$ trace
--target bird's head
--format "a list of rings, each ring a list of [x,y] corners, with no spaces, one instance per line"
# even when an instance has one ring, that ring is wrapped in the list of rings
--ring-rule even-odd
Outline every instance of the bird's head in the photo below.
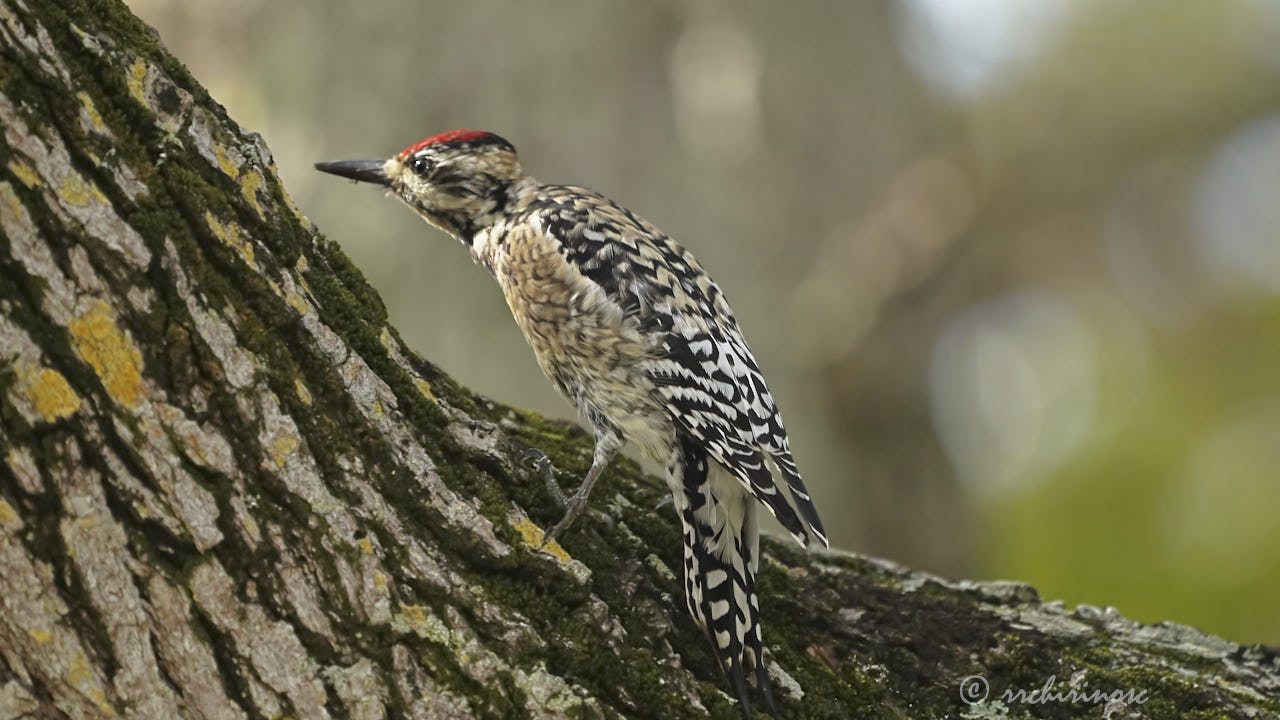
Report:
[[[493,224],[511,200],[517,183],[525,177],[514,148],[508,141],[492,133],[472,130],[457,130],[429,137],[406,148],[389,159],[326,162],[316,163],[315,167],[319,170],[351,179],[385,186],[429,222],[469,245],[477,232]]]

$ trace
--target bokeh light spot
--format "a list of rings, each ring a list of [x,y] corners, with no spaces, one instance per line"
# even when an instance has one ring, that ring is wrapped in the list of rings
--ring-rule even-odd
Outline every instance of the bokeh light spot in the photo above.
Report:
[[[1280,114],[1254,121],[1232,134],[1222,145],[1201,183],[1195,207],[1195,223],[1198,247],[1211,267],[1228,285],[1238,280],[1272,292],[1280,292],[1280,204],[1277,200],[1277,191],[1280,187]]]
[[[957,97],[978,96],[1010,79],[1019,66],[1050,44],[1070,5],[1062,0],[1021,0],[1014,2],[999,0],[901,0],[898,7],[905,11],[896,24],[898,44],[908,61],[928,82]]]
[[[1049,295],[1019,293],[972,308],[956,316],[946,327],[935,346],[930,371],[931,417],[943,446],[962,480],[977,490],[989,490],[1041,480],[1062,464],[1084,441],[1091,427],[1097,389],[1096,359],[1090,331],[1069,305]]]

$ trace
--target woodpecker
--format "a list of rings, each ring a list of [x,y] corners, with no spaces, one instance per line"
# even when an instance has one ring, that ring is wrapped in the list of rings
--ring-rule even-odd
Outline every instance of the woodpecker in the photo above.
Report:
[[[794,462],[779,411],[724,295],[692,254],[650,223],[602,195],[580,187],[544,184],[524,172],[512,143],[488,131],[458,130],[427,137],[387,159],[316,163],[317,170],[386,187],[428,222],[459,240],[499,284],[516,321],[547,377],[590,425],[595,439],[593,462],[578,491],[566,501],[564,518],[545,536],[548,542],[565,531],[586,508],[591,487],[627,440],[664,466],[683,532],[687,610],[715,647],[717,658],[746,714],[751,714],[746,681],[750,672],[770,712],[777,713],[764,665],[756,584],[759,542],[756,501],[764,505],[803,547],[811,535],[829,545],[819,516]],[[775,469],[789,490],[790,504],[773,478]]]

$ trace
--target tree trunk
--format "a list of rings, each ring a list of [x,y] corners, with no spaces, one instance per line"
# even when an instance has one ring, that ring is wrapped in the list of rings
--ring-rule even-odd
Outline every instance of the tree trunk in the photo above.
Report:
[[[614,521],[583,519],[549,555],[532,549],[559,513],[536,474],[516,460],[525,446],[542,448],[571,486],[591,463],[591,440],[581,430],[471,395],[403,345],[361,273],[289,202],[262,139],[239,128],[125,7],[112,1],[0,0],[0,266],[0,445],[0,718],[495,718],[738,717],[707,644],[683,611],[680,535],[671,510],[657,508],[665,486],[625,460],[614,463],[592,498]],[[1244,718],[1280,715],[1280,661],[1272,648],[1239,646],[1182,626],[1141,626],[1108,611],[1040,603],[1030,586],[949,582],[837,551],[807,554],[770,538],[759,579],[769,665],[787,718],[1056,717]],[[1044,686],[1087,698],[1029,695]]]

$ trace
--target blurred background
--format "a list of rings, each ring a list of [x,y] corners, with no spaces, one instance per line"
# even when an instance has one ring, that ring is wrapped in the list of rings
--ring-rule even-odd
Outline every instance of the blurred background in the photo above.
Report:
[[[795,451],[836,545],[958,578],[1011,578],[1034,583],[1046,598],[1111,606],[1143,621],[1176,620],[1240,641],[1280,644],[1280,7],[1274,0],[881,0],[874,2],[537,3],[302,0],[134,0],[130,4],[241,125],[264,134],[296,203],[349,253],[383,295],[395,325],[418,351],[482,394],[559,417],[574,416],[539,372],[494,284],[462,248],[377,191],[315,173],[313,161],[388,156],[426,135],[461,127],[493,130],[515,143],[527,168],[546,181],[587,185],[614,197],[694,250],[725,290],[783,409]]]

